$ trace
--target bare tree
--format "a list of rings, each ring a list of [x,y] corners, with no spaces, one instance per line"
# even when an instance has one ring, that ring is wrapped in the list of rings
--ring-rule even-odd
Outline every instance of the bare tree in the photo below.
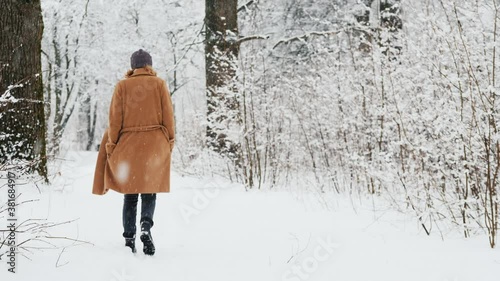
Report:
[[[93,121],[90,115],[90,110],[93,106],[91,97],[85,92],[86,88],[90,87],[91,82],[85,73],[80,72],[79,66],[82,60],[80,49],[81,49],[80,40],[84,37],[83,26],[88,15],[87,10],[88,1],[77,8],[72,8],[69,13],[59,10],[55,10],[50,16],[53,20],[66,23],[66,25],[54,25],[47,29],[45,34],[50,40],[50,44],[46,44],[42,53],[45,57],[47,64],[47,74],[45,84],[46,118],[48,124],[47,133],[47,137],[49,140],[48,150],[51,155],[57,155],[60,151],[60,145],[65,131],[76,109],[80,114],[88,114],[88,119],[80,120],[86,127],[84,132],[89,132],[89,136],[80,134],[80,138],[86,142],[85,148],[89,149],[92,145],[93,140]],[[81,15],[76,16],[77,9],[85,8]],[[58,5],[62,5],[62,1],[58,1]],[[78,109],[80,103],[82,108]],[[87,140],[88,137],[92,137],[92,139]]]

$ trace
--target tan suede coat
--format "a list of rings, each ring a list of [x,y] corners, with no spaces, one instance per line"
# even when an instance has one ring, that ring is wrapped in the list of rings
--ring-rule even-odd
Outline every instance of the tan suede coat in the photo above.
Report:
[[[109,126],[102,139],[96,166],[92,193],[99,195],[105,194],[109,189],[125,194],[170,192],[170,165],[175,133],[173,108],[170,95],[165,82],[156,76],[152,70],[147,68],[135,69],[131,76],[119,82],[116,87],[111,102],[109,114]]]

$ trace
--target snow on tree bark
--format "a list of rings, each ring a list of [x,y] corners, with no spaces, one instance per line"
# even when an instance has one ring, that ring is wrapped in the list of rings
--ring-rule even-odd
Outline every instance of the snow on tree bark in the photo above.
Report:
[[[206,134],[208,147],[215,151],[227,156],[231,159],[236,161],[239,156],[239,146],[237,138],[231,138],[230,133],[231,127],[238,126],[240,117],[239,114],[238,91],[236,84],[236,63],[239,53],[237,13],[238,8],[236,0],[206,0],[205,5],[206,16],[205,21],[206,28],[205,41],[206,87],[207,103],[207,129]]]
[[[40,1],[22,1],[6,0],[0,2],[0,125],[0,162],[4,163],[12,159],[26,160],[31,162],[33,166],[30,172],[37,171],[41,176],[47,177],[46,158],[45,121],[44,113],[43,90],[41,71],[41,42],[43,30],[43,24]]]

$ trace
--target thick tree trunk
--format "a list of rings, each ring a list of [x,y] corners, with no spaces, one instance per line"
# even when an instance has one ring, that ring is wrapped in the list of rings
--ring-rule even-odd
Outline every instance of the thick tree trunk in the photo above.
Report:
[[[26,160],[34,163],[31,173],[36,170],[42,176],[47,177],[46,157],[45,122],[43,98],[43,89],[41,73],[41,44],[43,29],[43,23],[40,0],[31,1],[1,0],[0,5],[0,132],[0,162],[5,162],[14,159]]]
[[[239,146],[237,140],[232,140],[227,136],[232,126],[237,126],[239,122],[239,112],[238,93],[236,85],[236,63],[239,51],[237,42],[238,36],[237,13],[237,0],[206,0],[206,13],[205,17],[206,31],[205,45],[206,73],[207,117],[207,143],[208,147],[235,160],[239,157]]]

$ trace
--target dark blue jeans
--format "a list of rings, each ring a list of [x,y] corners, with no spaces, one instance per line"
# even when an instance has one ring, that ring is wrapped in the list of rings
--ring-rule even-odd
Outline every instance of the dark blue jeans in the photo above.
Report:
[[[128,238],[134,238],[136,233],[136,222],[137,212],[138,194],[124,194],[123,217],[123,226],[124,230],[123,237]],[[141,225],[148,230],[153,226],[153,218],[156,202],[156,194],[141,194],[141,217],[140,221]]]

